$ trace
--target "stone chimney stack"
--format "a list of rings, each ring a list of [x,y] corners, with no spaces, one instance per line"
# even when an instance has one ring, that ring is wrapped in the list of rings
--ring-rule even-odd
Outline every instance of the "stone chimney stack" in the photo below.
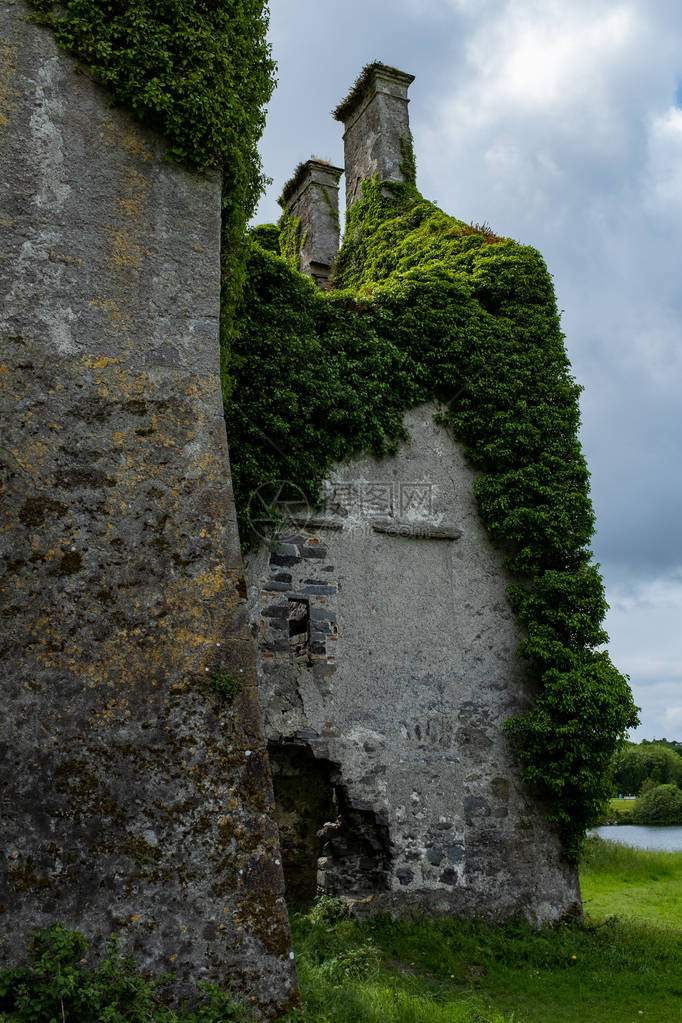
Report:
[[[333,112],[335,118],[344,123],[345,175],[347,209],[361,196],[361,183],[377,174],[380,180],[402,182],[406,180],[405,161],[411,159],[411,136],[409,123],[407,89],[414,80],[414,76],[377,62],[367,66],[363,71],[348,95]]]
[[[319,287],[325,290],[329,287],[331,268],[338,251],[340,232],[338,205],[338,183],[343,170],[318,159],[310,159],[299,166],[290,180],[285,186],[279,203],[291,218],[300,219],[300,272],[311,276]]]

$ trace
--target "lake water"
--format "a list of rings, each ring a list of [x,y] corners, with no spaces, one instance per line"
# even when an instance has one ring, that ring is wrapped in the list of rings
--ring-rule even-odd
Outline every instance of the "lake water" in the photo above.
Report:
[[[595,834],[605,839],[636,848],[664,851],[682,852],[682,826],[647,826],[625,825],[605,825],[592,829],[591,834]]]

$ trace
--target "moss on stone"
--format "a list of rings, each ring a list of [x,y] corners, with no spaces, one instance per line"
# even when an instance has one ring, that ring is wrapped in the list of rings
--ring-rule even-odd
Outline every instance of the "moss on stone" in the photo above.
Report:
[[[50,887],[52,883],[49,878],[38,875],[36,861],[30,856],[24,861],[15,863],[9,868],[8,875],[10,882],[16,892],[26,892],[43,889]]]

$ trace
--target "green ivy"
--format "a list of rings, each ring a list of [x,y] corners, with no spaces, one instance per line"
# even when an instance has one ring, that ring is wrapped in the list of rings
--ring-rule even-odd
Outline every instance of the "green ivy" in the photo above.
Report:
[[[252,206],[260,193],[259,164],[256,146],[264,124],[263,108],[272,93],[274,67],[266,39],[267,23],[265,0],[60,0],[29,0],[42,20],[52,25],[59,43],[86,65],[92,75],[111,90],[114,99],[169,140],[169,155],[197,170],[224,165]]]
[[[301,219],[292,216],[284,210],[278,226],[279,244],[279,250],[281,254],[293,268],[298,269],[300,261],[300,253],[307,236],[302,233]]]
[[[275,478],[295,481],[314,502],[330,466],[362,448],[382,457],[403,439],[402,414],[416,404],[436,399],[446,407],[441,417],[479,472],[475,486],[481,516],[493,540],[501,546],[514,581],[509,596],[525,636],[520,648],[537,697],[532,711],[506,724],[530,782],[538,787],[550,805],[549,819],[559,828],[568,857],[576,858],[585,830],[595,822],[609,793],[609,758],[638,719],[627,682],[600,648],[606,638],[601,625],[606,609],[602,581],[588,549],[594,522],[589,495],[589,476],[577,437],[579,389],[570,374],[550,276],[537,251],[453,219],[422,198],[413,186],[373,181],[364,184],[362,199],[352,206],[331,292],[323,293],[272,250],[273,229],[257,229],[250,240],[246,283],[233,337],[224,344],[234,389],[225,409],[242,537],[248,536],[247,504],[256,487]],[[266,236],[269,252],[257,243]]]
[[[243,687],[241,680],[237,678],[228,671],[224,669],[216,667],[211,675],[210,680],[211,687],[218,697],[227,704],[232,704],[237,696],[241,691]]]
[[[222,295],[225,324],[229,321],[243,284],[244,230],[265,184],[257,147],[264,125],[264,108],[274,88],[274,66],[266,37],[268,20],[266,0],[28,0],[35,11],[34,20],[52,26],[59,44],[85,66],[91,75],[110,90],[114,102],[128,109],[139,120],[168,140],[167,156],[195,171],[220,168],[223,180],[223,274]]]
[[[399,143],[400,144],[401,160],[399,167],[405,182],[412,186],[416,186],[416,179],[417,173],[416,160],[411,133],[408,139],[400,138]]]

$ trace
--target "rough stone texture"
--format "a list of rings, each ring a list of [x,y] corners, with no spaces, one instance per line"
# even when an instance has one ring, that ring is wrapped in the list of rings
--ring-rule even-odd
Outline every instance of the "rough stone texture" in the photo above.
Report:
[[[363,82],[360,92],[347,113],[343,114],[344,132],[344,154],[347,210],[361,196],[361,183],[377,174],[380,181],[403,182],[405,178],[401,166],[404,162],[407,145],[411,145],[407,91],[415,77],[396,69],[380,66],[373,69]]]
[[[235,981],[267,1018],[296,994],[276,830],[271,818],[272,789],[257,698],[255,653],[244,613],[244,587],[221,404],[218,357],[220,182],[163,162],[163,142],[109,106],[108,97],[57,50],[51,32],[26,23],[27,6],[5,0],[0,7],[0,175],[2,194],[0,257],[0,378],[2,382],[2,497],[0,605],[3,715],[0,730],[3,856],[0,884],[0,962],[14,962],[25,947],[28,931],[56,920],[84,931],[97,948],[113,929],[147,972],[173,972],[178,995],[194,980]],[[217,696],[210,679],[220,669],[243,684],[233,706]]]
[[[300,272],[313,278],[316,284],[324,290],[328,288],[332,265],[336,257],[339,245],[340,229],[338,207],[338,183],[343,170],[322,161],[311,159],[306,162],[285,189],[282,201],[291,217],[300,219],[301,242],[300,263]]]
[[[558,837],[545,821],[544,809],[523,782],[520,764],[508,744],[501,724],[526,709],[532,699],[516,651],[521,637],[505,595],[508,578],[481,521],[472,488],[474,473],[448,432],[433,422],[433,406],[424,406],[406,416],[412,442],[382,462],[364,455],[334,469],[327,486],[327,510],[280,547],[263,548],[249,566],[251,617],[259,635],[261,682],[269,741],[299,745],[336,770],[329,782],[337,797],[338,819],[330,823],[343,840],[332,841],[332,830],[322,828],[318,882],[330,892],[348,896],[364,909],[403,909],[415,903],[450,912],[507,916],[521,912],[533,922],[556,919],[580,901],[577,873],[562,858]],[[288,627],[291,603],[302,598],[309,602],[308,648],[301,651]],[[419,524],[420,530],[376,531],[375,520]]]

